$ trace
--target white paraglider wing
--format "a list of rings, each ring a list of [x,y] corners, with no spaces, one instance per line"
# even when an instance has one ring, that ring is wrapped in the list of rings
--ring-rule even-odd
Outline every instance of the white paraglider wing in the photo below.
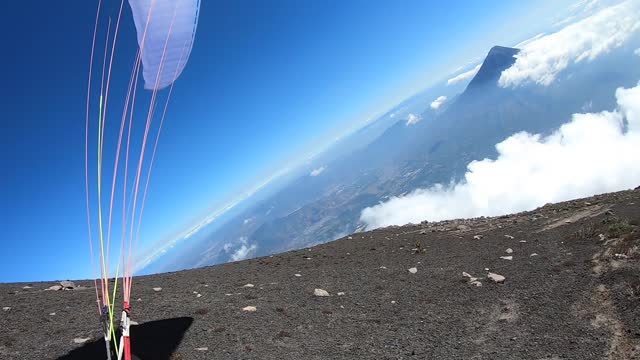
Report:
[[[136,28],[138,44],[142,51],[143,76],[145,83],[144,88],[150,90],[160,90],[172,84],[182,72],[187,62],[193,45],[198,19],[200,0],[129,0]]]

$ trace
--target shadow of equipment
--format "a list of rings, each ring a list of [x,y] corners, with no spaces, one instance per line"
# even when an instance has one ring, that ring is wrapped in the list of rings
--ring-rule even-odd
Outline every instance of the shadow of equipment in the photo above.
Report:
[[[174,318],[147,322],[139,325],[132,325],[130,329],[131,335],[131,348],[133,359],[146,360],[169,360],[179,345],[193,321],[191,317]],[[86,344],[57,359],[58,360],[76,360],[99,359],[106,359],[105,345],[104,338]]]

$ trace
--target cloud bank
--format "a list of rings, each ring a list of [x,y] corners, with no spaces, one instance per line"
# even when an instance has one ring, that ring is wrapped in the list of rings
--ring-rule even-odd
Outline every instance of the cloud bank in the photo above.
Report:
[[[243,245],[239,248],[231,255],[230,260],[233,261],[238,261],[246,259],[250,254],[256,250],[257,246],[254,244],[249,246],[245,244],[246,245]]]
[[[433,101],[430,105],[431,108],[435,110],[439,108],[447,99],[447,96],[439,96],[438,98]]]
[[[551,84],[562,70],[566,69],[569,65],[583,61],[591,61],[597,57],[623,45],[632,34],[640,29],[640,1],[631,0],[604,9],[584,19],[570,25],[552,34],[538,38],[525,45],[517,56],[517,59],[513,66],[503,72],[499,80],[500,86],[505,87],[517,86],[527,82],[531,82],[546,86]]]
[[[421,117],[412,113],[410,113],[407,117],[406,126],[409,126],[418,123],[421,119]]]
[[[314,177],[319,175],[324,171],[326,167],[324,166],[322,166],[318,168],[311,171],[309,175],[310,176]]]
[[[481,66],[481,64],[479,64],[470,70],[462,73],[448,80],[447,83],[448,86],[456,84],[464,81],[468,81],[474,77],[477,73],[479,70]]]
[[[607,192],[633,188],[640,184],[640,101],[640,83],[636,87],[628,89],[619,88],[616,92],[618,108],[611,112],[573,114],[570,122],[563,125],[547,138],[537,134],[517,133],[496,145],[498,156],[496,160],[488,159],[470,162],[464,181],[447,186],[437,185],[428,189],[419,189],[405,196],[392,198],[387,202],[363,210],[360,218],[366,225],[367,229],[410,223],[418,223],[424,220],[435,221],[455,218],[499,215],[533,209],[549,202],[557,202]]]

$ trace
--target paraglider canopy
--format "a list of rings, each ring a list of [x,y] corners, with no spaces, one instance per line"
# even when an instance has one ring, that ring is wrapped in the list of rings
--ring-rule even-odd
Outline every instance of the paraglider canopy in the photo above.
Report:
[[[150,90],[157,90],[165,88],[174,82],[181,73],[187,63],[192,47],[197,25],[200,0],[129,0],[137,32],[137,40],[142,52],[143,75],[145,83],[144,88]]]

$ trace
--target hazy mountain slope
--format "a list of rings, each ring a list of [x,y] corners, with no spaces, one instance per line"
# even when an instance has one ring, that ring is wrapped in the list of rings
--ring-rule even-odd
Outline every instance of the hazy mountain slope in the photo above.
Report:
[[[461,177],[471,161],[496,156],[495,144],[520,131],[547,134],[569,120],[575,112],[608,110],[614,108],[616,87],[634,85],[640,77],[640,68],[634,65],[633,49],[623,49],[624,56],[612,54],[588,63],[576,64],[551,85],[543,87],[533,84],[516,87],[502,88],[497,83],[502,71],[512,65],[518,49],[495,47],[489,51],[478,72],[461,94],[451,98],[436,112],[427,105],[442,89],[438,88],[413,99],[414,104],[400,106],[386,114],[374,132],[384,131],[373,140],[361,134],[346,138],[341,144],[342,149],[354,149],[329,162],[312,163],[309,169],[322,167],[323,171],[314,177],[307,171],[274,194],[250,207],[186,251],[172,256],[175,260],[169,270],[213,264],[259,254],[267,254],[328,241],[359,228],[360,211],[385,199],[439,183],[448,183]],[[390,126],[392,114],[406,114],[419,108],[423,109],[417,122],[409,125],[404,115]],[[344,141],[359,139],[365,144],[345,145]]]

